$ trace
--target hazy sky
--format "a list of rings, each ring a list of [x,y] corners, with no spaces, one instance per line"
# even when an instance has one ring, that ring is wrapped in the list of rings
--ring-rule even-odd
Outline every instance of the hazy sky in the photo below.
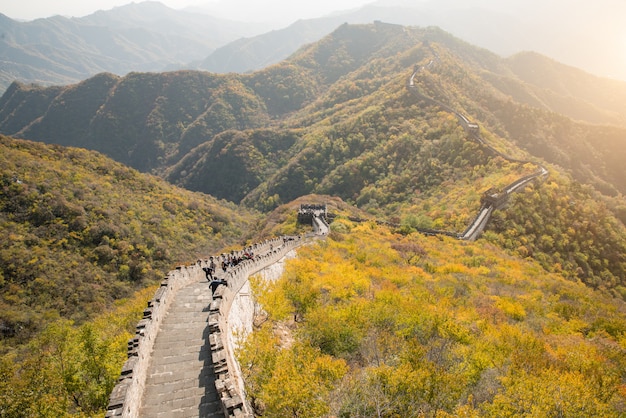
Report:
[[[470,23],[477,27],[453,34],[477,45],[485,47],[504,56],[523,50],[535,50],[567,64],[576,66],[601,75],[626,80],[626,0],[308,0],[159,0],[172,9],[184,9],[192,6],[195,10],[202,9],[214,16],[233,20],[271,23],[277,28],[283,27],[297,20],[323,16],[334,12],[357,8],[366,4],[375,3],[387,5],[400,3],[420,9],[418,15],[431,16],[436,21],[427,21],[421,24],[441,26],[445,30],[451,30],[454,14],[447,12],[457,9],[466,10]],[[30,20],[55,15],[82,17],[99,10],[107,10],[130,3],[130,0],[0,0],[0,12],[14,19]],[[511,22],[509,29],[500,27],[498,33],[489,34],[489,27],[485,27],[479,10],[499,13],[502,22]],[[471,31],[489,35],[488,39],[473,38]]]
[[[191,6],[205,6],[211,10],[221,11],[222,16],[228,14],[231,19],[239,15],[242,21],[247,21],[251,18],[260,21],[286,21],[290,22],[299,18],[309,18],[322,16],[334,11],[354,8],[375,1],[373,0],[315,0],[311,1],[293,0],[159,0],[164,4],[173,9],[181,9]],[[98,10],[107,10],[117,6],[128,4],[132,0],[1,0],[0,12],[14,19],[23,19],[28,20],[55,15],[60,15],[80,17],[90,14]]]

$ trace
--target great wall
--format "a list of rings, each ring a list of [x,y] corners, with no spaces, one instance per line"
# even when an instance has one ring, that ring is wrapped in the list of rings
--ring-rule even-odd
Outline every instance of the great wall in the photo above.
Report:
[[[177,267],[166,276],[145,310],[136,328],[135,335],[128,343],[128,358],[123,367],[117,384],[111,393],[106,418],[122,417],[127,418],[145,417],[166,418],[182,416],[187,417],[253,417],[252,407],[247,403],[241,371],[235,357],[236,334],[251,332],[254,315],[254,301],[250,296],[249,277],[259,274],[266,280],[277,279],[282,272],[282,262],[299,247],[329,233],[328,214],[325,205],[302,205],[298,214],[298,221],[312,225],[313,232],[304,236],[274,238],[248,247],[254,256],[219,274],[209,283],[202,267],[208,267],[209,259],[199,260],[193,265]],[[436,60],[431,60],[426,66],[416,67],[407,83],[408,89],[421,101],[431,105],[438,106],[455,115],[471,139],[488,148],[492,153],[512,162],[536,164],[538,168],[536,172],[518,179],[499,192],[491,191],[483,195],[481,208],[472,222],[463,233],[426,229],[417,229],[426,235],[445,235],[466,240],[474,240],[482,233],[493,211],[504,206],[512,193],[521,189],[535,179],[547,176],[548,171],[537,163],[510,158],[492,147],[480,136],[480,128],[465,116],[446,105],[421,93],[414,82],[418,73],[433,66]],[[156,351],[166,360],[162,363],[157,362]],[[186,312],[186,316],[176,316],[176,310]],[[221,260],[227,255],[222,254],[213,258]],[[164,331],[167,324],[172,331]]]
[[[144,311],[143,318],[136,326],[135,336],[128,342],[128,359],[123,366],[120,377],[110,396],[106,417],[170,417],[174,416],[219,417],[252,417],[251,408],[247,405],[240,371],[234,355],[235,334],[243,328],[251,329],[254,312],[253,300],[249,297],[248,278],[256,274],[266,275],[274,278],[281,275],[281,269],[273,268],[298,247],[328,234],[329,228],[324,216],[325,211],[318,208],[302,210],[313,226],[313,232],[304,236],[284,236],[252,245],[248,249],[254,256],[215,274],[216,281],[208,282],[203,267],[208,267],[209,259],[201,260],[192,265],[178,267],[167,275]],[[179,310],[185,311],[192,305],[187,318],[174,319],[174,333],[178,322],[183,329],[183,334],[172,340],[162,328],[168,317],[175,315],[174,302],[187,289],[191,289],[191,300],[180,305]],[[170,360],[156,367],[152,366],[157,345],[165,346],[161,354]],[[194,323],[201,340],[190,334],[184,323]],[[231,254],[242,257],[243,252]],[[190,362],[192,369],[186,370]],[[158,390],[147,390],[152,386]],[[227,255],[219,255],[220,260]]]
[[[474,241],[483,232],[494,210],[499,209],[506,205],[512,193],[520,190],[535,179],[544,178],[548,175],[548,169],[534,161],[517,159],[509,156],[497,150],[481,137],[479,125],[470,121],[468,117],[449,106],[433,98],[429,97],[421,92],[416,82],[416,77],[421,73],[432,68],[439,60],[438,54],[429,46],[434,57],[425,66],[416,66],[407,82],[407,88],[420,102],[439,107],[455,116],[471,140],[475,141],[490,151],[494,156],[498,156],[512,163],[529,164],[535,165],[537,169],[534,173],[520,178],[505,187],[500,191],[490,190],[484,193],[481,199],[481,207],[476,216],[464,232],[460,233],[428,229],[417,229],[421,232],[429,234],[452,236],[464,240]]]

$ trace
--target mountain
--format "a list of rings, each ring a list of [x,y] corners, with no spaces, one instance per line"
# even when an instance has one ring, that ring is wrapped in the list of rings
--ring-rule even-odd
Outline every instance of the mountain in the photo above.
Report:
[[[327,17],[297,21],[288,27],[251,37],[236,40],[217,49],[196,66],[200,69],[220,73],[237,72],[242,73],[258,70],[287,58],[301,47],[321,39],[342,23],[362,24],[378,21],[404,25],[421,26],[437,25],[467,41],[504,54],[516,52],[507,59],[506,80],[490,79],[490,83],[501,83],[500,89],[521,102],[560,113],[576,120],[582,120],[594,123],[626,125],[622,104],[626,101],[626,82],[599,77],[533,52],[517,52],[524,49],[542,45],[542,39],[534,39],[532,43],[527,43],[528,27],[504,13],[477,7],[458,8],[453,5],[430,4],[406,6],[381,5],[368,5],[356,10]],[[527,86],[508,85],[512,74]]]
[[[460,5],[456,2],[398,2],[380,1],[352,11],[336,13],[323,18],[299,20],[285,28],[217,19],[204,14],[172,10],[157,2],[142,2],[95,13],[87,17],[66,19],[59,16],[27,22],[16,22],[2,15],[0,23],[4,35],[0,43],[0,87],[5,88],[14,80],[44,84],[68,84],[80,81],[101,71],[123,75],[132,71],[160,71],[184,68],[195,68],[218,72],[246,72],[262,68],[286,58],[303,45],[319,40],[342,23],[361,24],[377,21],[416,26],[438,26],[465,40],[505,56],[528,50],[533,50],[588,71],[624,80],[626,76],[619,54],[610,52],[621,50],[621,22],[616,17],[622,5],[610,0],[604,0],[586,14],[580,5],[572,6],[561,1],[552,3],[549,8],[539,4],[545,10],[539,17],[527,12],[533,8],[524,2],[515,1],[504,4],[488,0],[474,0]],[[569,12],[567,22],[560,21],[563,9]],[[603,10],[617,10],[608,17]],[[565,48],[562,40],[568,40]]]
[[[238,39],[218,48],[203,60],[193,66],[201,70],[221,73],[235,72],[243,73],[261,69],[281,61],[293,53],[303,45],[320,40],[324,36],[330,33],[346,20],[342,17],[331,17],[325,18],[300,20],[282,29],[278,29],[251,37]]]
[[[0,99],[0,124],[4,134],[36,140],[95,149],[139,170],[157,174],[174,184],[265,211],[311,193],[335,196],[410,230],[416,227],[463,231],[481,206],[481,195],[490,188],[500,189],[537,169],[531,161],[542,159],[563,176],[553,175],[554,185],[566,196],[556,208],[571,200],[572,204],[557,212],[544,211],[546,202],[540,199],[518,211],[494,224],[491,239],[506,247],[542,259],[545,267],[566,266],[567,275],[598,287],[609,276],[612,289],[623,285],[623,225],[615,217],[624,220],[626,185],[622,162],[625,157],[626,128],[575,121],[546,107],[547,98],[578,91],[545,82],[545,87],[530,85],[522,68],[483,49],[476,48],[436,28],[412,28],[378,22],[370,25],[342,25],[330,35],[280,63],[247,75],[184,71],[154,74],[134,73],[122,78],[107,73],[65,88],[42,88],[14,83]],[[590,265],[583,259],[569,259],[558,245],[543,245],[544,235],[532,229],[527,217],[531,208],[561,225],[553,235],[563,234],[576,250],[585,246],[608,264]],[[583,244],[583,235],[571,237],[565,226],[567,217],[579,219],[582,224],[591,212],[604,221],[594,231],[596,245]],[[481,135],[491,147],[472,140],[449,109],[456,109],[479,123]],[[616,116],[606,108],[609,102],[587,94],[579,99],[595,110],[595,115]],[[589,82],[606,89],[603,81],[569,69],[566,77],[582,86]],[[519,227],[534,237],[523,249],[506,235]],[[567,179],[568,175],[591,188],[581,192]],[[538,62],[534,69],[549,72],[556,66]],[[407,90],[407,81],[417,67],[415,87]]]
[[[616,127],[626,123],[626,83],[599,78],[535,54],[523,54],[507,59],[470,45],[436,29],[413,29],[379,23],[367,26],[344,25],[323,40],[303,49],[288,60],[254,73],[243,75],[186,71],[152,74],[132,73],[124,77],[104,73],[76,85],[46,88],[13,83],[0,99],[0,130],[4,134],[66,145],[95,149],[137,169],[168,175],[171,181],[216,194],[216,183],[202,188],[206,167],[197,172],[188,168],[206,166],[188,158],[204,160],[201,149],[211,149],[212,158],[230,155],[210,145],[216,135],[228,130],[273,129],[278,121],[287,120],[295,128],[318,121],[309,117],[341,103],[334,112],[349,120],[366,109],[364,103],[382,100],[390,106],[407,101],[402,79],[421,58],[434,55],[425,42],[439,43],[450,59],[430,73],[443,83],[432,95],[460,105],[500,135],[518,141],[518,146],[571,170],[577,179],[594,184],[607,194],[625,193],[626,185],[619,161],[623,158],[622,137],[624,128]],[[248,180],[237,187],[249,194],[267,178],[269,171],[261,168],[265,164],[276,168],[278,151],[283,159],[292,157],[297,147],[289,151],[266,143],[263,151],[244,140],[238,153],[257,150],[264,159],[271,152],[274,162],[266,162],[252,169]],[[285,185],[292,193],[276,189],[281,182],[273,181],[274,192],[289,200],[304,192]],[[224,188],[217,196],[236,201],[243,199],[240,191],[231,195]],[[337,123],[333,136],[345,137],[350,130]],[[197,146],[203,144],[204,148],[196,150],[180,165],[184,158]],[[360,127],[363,137],[371,137],[364,127]],[[272,141],[283,141],[279,132]],[[439,71],[448,72],[445,76],[436,75]],[[589,124],[575,119],[607,125]],[[307,136],[301,132],[287,135]],[[298,146],[302,141],[290,140]]]
[[[27,22],[19,22],[0,14],[0,26],[2,33],[0,40],[0,89],[4,90],[11,82],[18,80],[25,83],[54,84],[68,84],[75,83],[101,72],[109,72],[120,75],[133,71],[162,71],[168,68],[181,68],[190,62],[199,60],[221,45],[241,37],[260,33],[264,27],[218,19],[205,15],[173,10],[157,2],[142,2],[95,13],[81,18],[67,18],[59,16]]]
[[[366,24],[378,21],[405,25],[428,26],[427,17],[418,13],[413,8],[395,7],[382,7],[375,5],[367,5],[354,11],[337,13],[326,17],[309,19],[301,19],[286,27],[247,38],[238,39],[215,50],[205,59],[196,65],[199,69],[217,72],[248,72],[254,70],[258,70],[287,58],[306,44],[318,41],[342,24],[346,23],[355,24]]]
[[[214,75],[207,73],[185,71],[181,72],[147,74],[132,73],[123,78],[110,74],[101,74],[78,84],[69,86],[54,97],[47,94],[47,89],[13,83],[3,95],[3,123],[14,136],[35,139],[44,139],[64,145],[76,145],[100,151],[123,163],[144,171],[165,168],[171,158],[175,161],[194,147],[226,129],[243,129],[263,126],[269,120],[264,103],[236,77]],[[44,113],[35,116],[29,104],[32,100],[45,108]],[[21,126],[15,125],[16,119],[22,120]]]
[[[528,2],[512,1],[505,4],[491,0],[474,0],[467,2],[408,2],[383,0],[346,12],[338,12],[323,18],[299,20],[285,28],[277,28],[267,24],[244,23],[213,18],[205,14],[171,10],[157,2],[147,1],[98,12],[86,17],[66,19],[59,16],[27,22],[18,22],[1,15],[0,24],[4,35],[0,40],[0,87],[5,88],[14,80],[44,84],[68,84],[80,81],[101,71],[123,75],[132,71],[158,71],[195,68],[218,72],[246,72],[262,68],[286,58],[303,45],[319,40],[342,23],[360,24],[378,21],[415,26],[438,26],[460,38],[505,56],[530,49],[593,73],[626,80],[626,71],[618,51],[622,50],[620,12],[624,5],[613,0],[602,0],[589,7],[579,4],[572,6],[563,0],[552,2],[549,7],[535,0],[532,7]],[[536,16],[528,11],[543,8],[542,14]],[[563,10],[568,10],[568,20],[562,20]],[[608,16],[605,10],[615,10]]]
[[[619,17],[626,12],[622,3],[614,0],[600,0],[591,4],[578,3],[574,5],[564,0],[554,0],[547,5],[539,0],[524,1],[512,0],[505,3],[494,0],[442,1],[380,0],[354,10],[340,12],[321,18],[308,19],[274,31],[249,38],[237,40],[217,49],[198,68],[221,72],[244,72],[258,69],[286,58],[299,47],[322,38],[330,32],[329,25],[346,23],[355,24],[365,24],[380,21],[408,26],[437,26],[459,38],[505,57],[525,51],[534,51],[594,74],[626,81],[626,68],[620,52],[624,49],[622,24]]]

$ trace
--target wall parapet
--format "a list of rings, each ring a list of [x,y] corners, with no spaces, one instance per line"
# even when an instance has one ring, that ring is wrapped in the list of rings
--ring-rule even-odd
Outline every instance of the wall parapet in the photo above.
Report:
[[[416,65],[411,76],[407,81],[407,87],[419,100],[431,105],[438,106],[454,115],[471,139],[488,149],[493,155],[501,157],[509,162],[525,164],[533,164],[538,167],[537,171],[529,175],[522,177],[505,187],[502,193],[495,193],[490,190],[483,196],[481,208],[472,222],[462,234],[456,234],[443,231],[428,230],[423,232],[427,233],[442,234],[455,236],[460,239],[472,241],[476,240],[486,227],[494,210],[503,208],[508,202],[510,195],[514,192],[522,189],[534,179],[543,178],[549,174],[546,168],[536,162],[514,158],[499,151],[481,137],[479,124],[471,122],[469,118],[451,107],[422,93],[416,84],[415,78],[419,73],[432,66],[439,61],[439,56],[433,51],[434,58],[425,66],[420,67]]]
[[[221,400],[224,414],[228,417],[253,417],[252,409],[246,400],[244,385],[239,365],[236,361],[232,329],[229,323],[229,317],[232,305],[234,300],[250,277],[282,259],[291,251],[303,244],[306,240],[302,236],[289,237],[285,236],[264,242],[264,252],[253,260],[245,260],[226,273],[226,284],[220,284],[216,289],[213,295],[214,300],[209,308],[209,345],[216,378],[216,388]]]

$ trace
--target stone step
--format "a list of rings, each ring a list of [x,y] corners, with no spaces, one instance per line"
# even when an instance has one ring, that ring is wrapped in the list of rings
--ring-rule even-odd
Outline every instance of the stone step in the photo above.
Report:
[[[154,345],[143,395],[139,417],[171,418],[194,417],[223,417],[222,407],[215,385],[215,375],[212,367],[209,343],[208,308],[212,300],[210,289],[207,282],[195,282],[179,290],[160,326]]]

